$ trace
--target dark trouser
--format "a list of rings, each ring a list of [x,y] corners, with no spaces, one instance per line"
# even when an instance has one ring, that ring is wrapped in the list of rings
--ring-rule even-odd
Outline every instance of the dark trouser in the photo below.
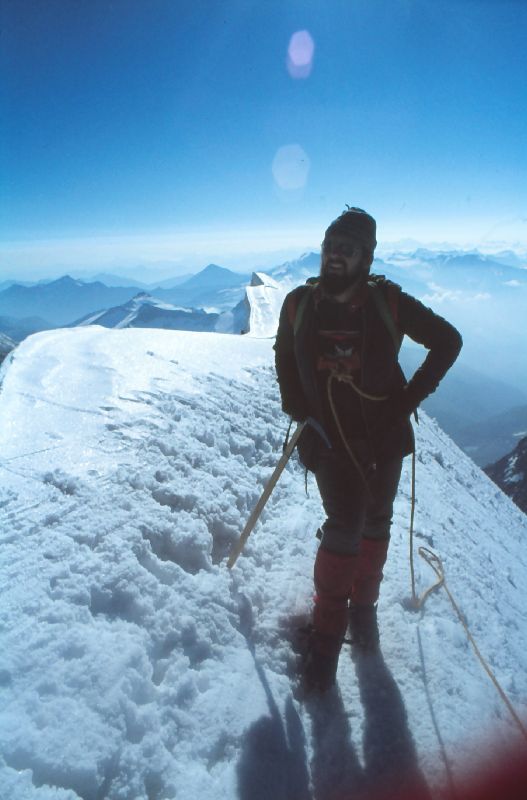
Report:
[[[316,477],[327,518],[321,528],[322,538],[315,562],[314,575],[316,593],[313,619],[319,648],[338,652],[347,624],[348,602],[355,606],[371,606],[377,602],[388,548],[393,507],[402,468],[402,456],[379,465],[369,478],[370,496],[366,492],[363,481],[348,456],[329,453],[321,460]]]
[[[330,552],[351,555],[359,554],[362,539],[369,540],[389,540],[394,500],[397,492],[402,466],[402,457],[397,457],[379,464],[368,480],[371,497],[368,497],[363,481],[347,454],[328,451],[321,460],[315,474],[323,505],[327,517],[321,528],[321,546]]]

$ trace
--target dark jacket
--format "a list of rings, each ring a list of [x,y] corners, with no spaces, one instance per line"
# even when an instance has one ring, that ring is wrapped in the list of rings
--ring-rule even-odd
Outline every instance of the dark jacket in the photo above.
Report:
[[[373,461],[409,454],[414,448],[413,432],[409,419],[411,412],[434,390],[457,357],[462,345],[461,335],[451,324],[382,276],[371,275],[368,280],[374,280],[386,299],[387,306],[393,305],[395,295],[397,314],[396,325],[401,337],[406,335],[429,350],[426,358],[408,384],[399,364],[396,344],[373,299],[371,289],[367,289],[364,303],[361,308],[363,329],[360,387],[367,394],[389,398],[381,402],[361,400],[361,408]],[[312,418],[324,428],[329,424],[324,415],[315,362],[317,343],[319,289],[308,284],[296,288],[287,296],[282,307],[275,346],[275,362],[283,410],[297,420]],[[306,426],[298,447],[300,458],[306,467],[315,471],[322,448],[326,447],[322,438],[311,426]],[[301,318],[294,327],[290,318],[290,308],[297,309],[305,292],[310,294],[303,307]],[[392,412],[398,403],[403,411],[399,417]]]

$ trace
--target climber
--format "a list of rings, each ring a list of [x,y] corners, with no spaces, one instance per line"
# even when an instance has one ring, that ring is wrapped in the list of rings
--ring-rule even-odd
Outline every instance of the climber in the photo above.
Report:
[[[349,207],[327,228],[322,245],[320,275],[289,293],[283,303],[275,345],[275,361],[283,411],[299,422],[308,421],[299,439],[298,454],[303,465],[314,472],[326,517],[318,532],[320,543],[314,565],[315,600],[304,674],[307,689],[325,690],[334,685],[339,655],[348,625],[352,642],[359,647],[375,650],[378,646],[376,607],[388,549],[392,513],[404,456],[414,451],[414,440],[410,417],[422,401],[433,392],[458,355],[462,345],[461,335],[451,324],[385,278],[370,273],[376,243],[376,221],[361,208]],[[426,359],[407,383],[398,361],[399,347],[404,334],[429,349]]]

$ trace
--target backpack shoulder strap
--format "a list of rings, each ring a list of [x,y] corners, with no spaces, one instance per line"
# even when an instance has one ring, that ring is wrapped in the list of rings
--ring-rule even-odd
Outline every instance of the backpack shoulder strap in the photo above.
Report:
[[[302,287],[302,291],[296,291],[290,294],[288,301],[287,311],[290,324],[293,328],[295,337],[301,325],[307,303],[317,283],[311,280],[306,285]]]
[[[402,342],[402,338],[397,326],[398,312],[398,287],[394,284],[388,284],[387,298],[376,281],[371,280],[367,283],[377,309],[392,339],[397,353],[399,352]]]
[[[389,307],[395,324],[398,329],[399,317],[399,301],[400,287],[393,283],[389,283],[387,287],[387,298]]]

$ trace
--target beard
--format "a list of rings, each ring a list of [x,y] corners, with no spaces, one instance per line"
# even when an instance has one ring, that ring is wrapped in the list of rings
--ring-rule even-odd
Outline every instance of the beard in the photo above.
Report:
[[[320,278],[319,282],[321,287],[326,294],[336,296],[360,282],[362,275],[362,271],[358,270],[350,274],[347,272],[333,272],[323,268],[320,274]]]

